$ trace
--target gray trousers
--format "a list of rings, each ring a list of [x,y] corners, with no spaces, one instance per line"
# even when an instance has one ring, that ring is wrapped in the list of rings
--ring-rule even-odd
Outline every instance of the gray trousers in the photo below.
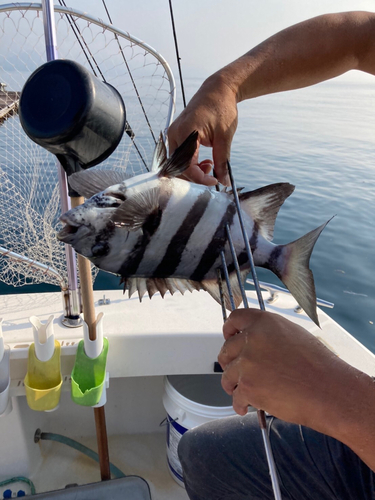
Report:
[[[183,470],[186,489],[191,500],[270,500],[274,499],[261,433],[259,427],[256,413],[250,413],[243,417],[235,416],[213,421],[188,431],[182,436],[178,451]],[[334,439],[305,427],[289,424],[272,417],[266,418],[283,500],[375,500],[375,490],[374,473],[346,446]]]

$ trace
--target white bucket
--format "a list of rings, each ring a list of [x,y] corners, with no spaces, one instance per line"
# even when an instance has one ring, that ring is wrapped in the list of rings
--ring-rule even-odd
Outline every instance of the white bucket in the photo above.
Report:
[[[167,414],[167,459],[170,473],[175,480],[180,486],[184,486],[182,473],[182,469],[177,452],[178,443],[182,436],[187,430],[207,422],[220,418],[230,416],[235,414],[232,405],[232,398],[224,392],[221,386],[221,376],[215,374],[209,375],[177,375],[165,377],[164,384],[163,404]]]

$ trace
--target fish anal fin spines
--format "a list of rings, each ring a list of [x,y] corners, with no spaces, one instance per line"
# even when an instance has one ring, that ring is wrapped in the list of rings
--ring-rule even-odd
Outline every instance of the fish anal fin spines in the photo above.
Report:
[[[173,278],[154,278],[132,277],[127,278],[121,278],[120,284],[124,284],[124,294],[127,289],[129,293],[129,299],[135,291],[138,291],[140,302],[147,291],[150,300],[155,293],[159,292],[163,298],[168,291],[172,296],[177,290],[183,295],[186,290],[191,292],[195,290],[200,290],[204,288],[201,284],[192,280]]]

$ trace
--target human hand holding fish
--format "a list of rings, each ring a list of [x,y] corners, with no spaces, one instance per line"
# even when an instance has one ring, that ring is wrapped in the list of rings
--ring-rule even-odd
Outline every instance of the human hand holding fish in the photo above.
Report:
[[[213,164],[216,176],[219,182],[226,186],[231,186],[227,170],[227,162],[230,158],[231,143],[237,127],[238,118],[236,94],[226,83],[218,78],[206,80],[200,89],[193,97],[186,108],[171,125],[168,130],[169,148],[169,153],[172,154],[194,130],[198,130],[198,146],[189,168],[184,173],[184,178],[191,181],[209,186],[215,185],[217,182],[213,176],[208,174]],[[213,162],[209,159],[198,163],[199,148],[200,144],[207,147],[212,147],[212,154]]]

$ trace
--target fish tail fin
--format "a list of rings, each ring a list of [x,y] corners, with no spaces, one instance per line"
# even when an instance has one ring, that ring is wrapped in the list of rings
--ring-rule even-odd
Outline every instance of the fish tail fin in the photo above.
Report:
[[[281,245],[276,248],[280,254],[269,267],[281,280],[291,293],[302,308],[317,326],[320,326],[317,314],[316,303],[316,295],[313,275],[309,267],[309,262],[312,251],[317,240],[323,230],[329,221],[300,238],[286,245]]]

